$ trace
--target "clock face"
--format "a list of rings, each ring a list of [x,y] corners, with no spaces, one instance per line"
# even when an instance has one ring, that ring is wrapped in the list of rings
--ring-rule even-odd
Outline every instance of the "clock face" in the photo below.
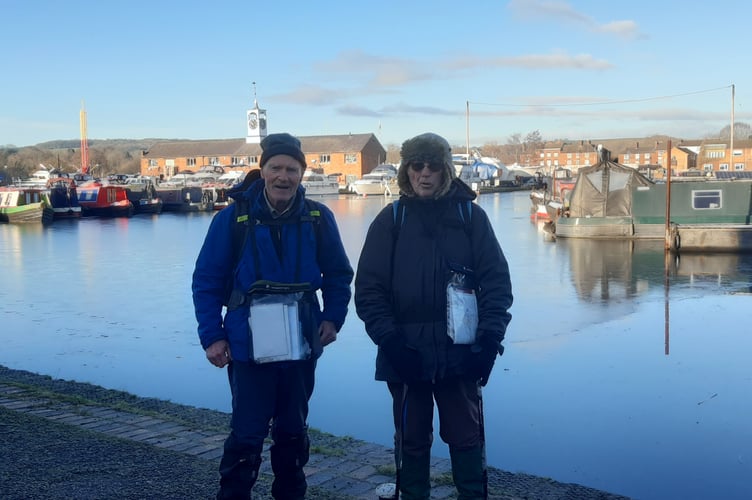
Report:
[[[265,116],[261,116],[259,120],[261,130],[262,129],[266,129],[266,120]]]
[[[258,124],[257,117],[255,113],[249,113],[248,118],[248,123],[250,128],[255,130]]]

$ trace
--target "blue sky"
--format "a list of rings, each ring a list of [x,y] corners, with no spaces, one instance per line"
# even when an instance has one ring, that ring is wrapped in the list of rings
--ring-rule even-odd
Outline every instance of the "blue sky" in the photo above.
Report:
[[[105,1],[5,0],[0,38],[4,62],[0,86],[0,145],[24,146],[51,140],[79,138],[79,111],[85,102],[89,139],[181,138],[186,140],[245,137],[245,113],[253,104],[253,81],[259,105],[267,110],[269,132],[287,131],[297,135],[376,133],[383,145],[396,144],[420,132],[435,131],[454,144],[465,144],[469,129],[470,144],[505,143],[511,135],[539,130],[544,139],[598,139],[666,134],[689,139],[711,136],[730,123],[732,112],[731,84],[735,84],[734,115],[737,122],[752,122],[752,80],[746,22],[752,15],[750,3],[724,0],[702,5],[678,1],[526,0],[449,2],[444,0],[321,1]]]

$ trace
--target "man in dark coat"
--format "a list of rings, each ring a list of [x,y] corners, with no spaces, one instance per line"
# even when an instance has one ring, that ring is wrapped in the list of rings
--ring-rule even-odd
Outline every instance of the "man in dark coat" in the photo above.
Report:
[[[513,299],[508,265],[485,211],[473,202],[476,193],[456,177],[449,144],[437,134],[426,133],[407,140],[402,145],[398,181],[401,193],[397,208],[390,205],[380,212],[370,226],[359,261],[355,282],[355,301],[357,313],[364,322],[368,334],[377,346],[376,379],[386,381],[392,396],[396,446],[401,449],[401,461],[398,465],[400,491],[405,499],[428,499],[430,495],[430,451],[432,442],[433,402],[437,404],[440,421],[440,437],[449,445],[454,481],[461,499],[481,498],[486,494],[484,449],[481,428],[480,386],[486,385],[496,358],[503,350],[502,343],[511,316],[509,312]],[[456,288],[449,286],[460,276],[468,297],[475,296],[468,307],[470,338],[457,336],[463,325],[456,323]]]

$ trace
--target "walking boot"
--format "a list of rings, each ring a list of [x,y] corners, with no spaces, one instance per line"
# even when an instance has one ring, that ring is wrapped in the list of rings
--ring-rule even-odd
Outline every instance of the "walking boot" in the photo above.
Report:
[[[256,454],[240,454],[231,452],[226,449],[221,460],[219,469],[220,475],[220,489],[216,497],[219,500],[251,500],[251,490],[257,480],[259,468],[261,463],[261,456]]]
[[[482,448],[478,447],[462,450],[458,450],[450,448],[450,454],[454,484],[458,492],[458,500],[474,500],[487,498],[487,489],[486,478],[483,471]]]
[[[431,486],[430,481],[430,454],[415,456],[403,454],[401,471],[399,473],[399,482],[400,492],[403,500],[428,500],[430,497]]]
[[[272,486],[272,497],[278,500],[300,500],[304,499],[307,489],[306,477],[303,468],[308,463],[310,442],[307,434],[293,436],[289,435],[277,435],[273,444],[270,449],[271,464],[274,475]]]

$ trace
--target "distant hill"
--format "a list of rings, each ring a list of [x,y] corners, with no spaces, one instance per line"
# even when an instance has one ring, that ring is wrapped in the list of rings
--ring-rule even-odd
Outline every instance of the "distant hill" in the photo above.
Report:
[[[80,139],[69,139],[67,140],[54,140],[23,147],[16,147],[12,146],[0,147],[0,168],[4,168],[9,178],[26,178],[41,165],[52,168],[58,168],[66,172],[74,172],[81,169]],[[141,152],[150,149],[155,143],[171,139],[149,138],[143,139],[89,139],[89,161],[94,175],[101,176],[113,173],[139,173]]]
[[[147,138],[145,139],[89,139],[88,142],[90,150],[93,148],[112,148],[126,150],[130,151],[147,149],[155,143],[173,139]],[[79,149],[81,144],[79,139],[71,139],[69,140],[56,140],[39,143],[33,146],[42,149],[49,149],[53,150],[60,149]]]

